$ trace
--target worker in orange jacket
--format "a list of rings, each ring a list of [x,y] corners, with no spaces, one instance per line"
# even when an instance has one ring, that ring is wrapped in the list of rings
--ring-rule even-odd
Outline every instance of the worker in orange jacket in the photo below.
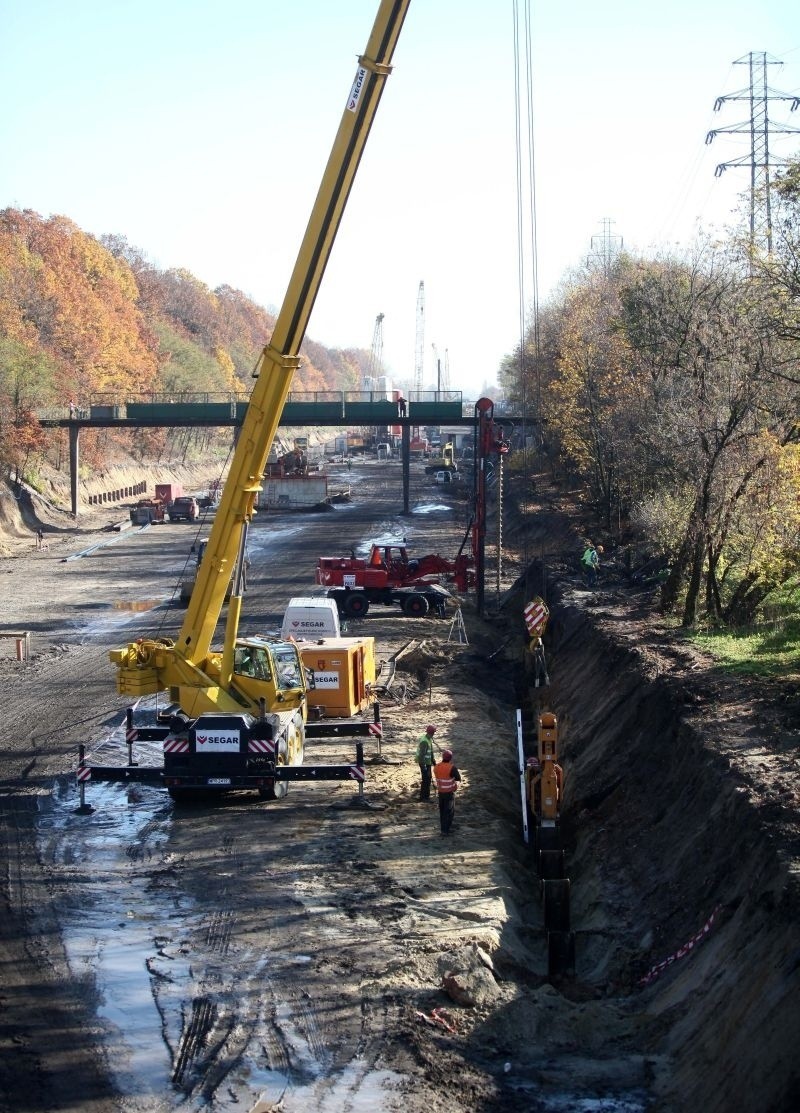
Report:
[[[446,835],[450,833],[454,816],[455,793],[462,776],[453,761],[453,752],[449,749],[443,749],[441,760],[434,766],[433,773],[437,788],[439,805],[441,834]]]

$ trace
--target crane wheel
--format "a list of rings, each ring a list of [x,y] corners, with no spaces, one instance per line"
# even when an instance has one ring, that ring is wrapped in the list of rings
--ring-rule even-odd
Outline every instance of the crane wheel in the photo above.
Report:
[[[426,597],[417,593],[407,595],[403,603],[402,610],[406,615],[414,617],[423,617],[428,614],[429,608],[429,603]]]
[[[345,616],[353,618],[362,617],[367,614],[369,607],[369,601],[366,596],[360,593],[351,593],[344,598],[343,609]]]
[[[270,780],[258,790],[260,799],[270,801],[283,799],[287,796],[289,789],[289,782],[280,780]],[[285,766],[287,763],[287,745],[284,739],[280,744],[280,750],[276,757],[276,765]]]

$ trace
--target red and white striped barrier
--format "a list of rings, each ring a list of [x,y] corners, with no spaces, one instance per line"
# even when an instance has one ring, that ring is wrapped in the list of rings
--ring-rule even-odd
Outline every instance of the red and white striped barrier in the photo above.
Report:
[[[91,767],[84,765],[79,765],[76,774],[78,783],[86,782],[91,779]]]
[[[639,980],[638,984],[643,986],[651,983],[666,969],[676,961],[691,953],[698,944],[708,935],[715,920],[721,911],[721,906],[717,905],[708,920],[696,934],[676,952],[655,965]]]

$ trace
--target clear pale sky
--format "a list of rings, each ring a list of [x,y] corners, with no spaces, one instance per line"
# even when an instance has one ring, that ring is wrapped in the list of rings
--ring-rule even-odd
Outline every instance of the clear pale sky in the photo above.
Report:
[[[351,82],[379,3],[369,0],[0,0],[0,205],[64,214],[91,234],[120,233],[159,267],[186,267],[211,287],[229,283],[269,309],[280,306]],[[474,399],[520,336],[515,149],[513,5],[510,0],[412,0],[384,95],[309,326],[309,337],[331,347],[371,347],[376,314],[383,313],[384,363],[396,383],[414,380],[418,283],[425,282],[425,385],[435,383],[434,343],[442,362],[447,351],[451,385]],[[725,226],[750,178],[744,169],[713,176],[716,164],[747,154],[749,138],[722,136],[706,147],[706,132],[747,120],[748,104],[738,101],[713,112],[715,98],[747,88],[748,68],[733,61],[762,50],[784,63],[768,68],[772,90],[800,94],[800,4],[795,0],[674,0],[670,5],[621,0],[531,4],[537,186],[539,298],[542,303],[567,270],[584,262],[607,217],[626,247],[647,253],[691,241],[698,227]],[[775,103],[769,115],[800,129],[800,112]],[[799,135],[773,144],[775,154],[800,152]],[[531,295],[529,252],[526,247],[525,294]]]

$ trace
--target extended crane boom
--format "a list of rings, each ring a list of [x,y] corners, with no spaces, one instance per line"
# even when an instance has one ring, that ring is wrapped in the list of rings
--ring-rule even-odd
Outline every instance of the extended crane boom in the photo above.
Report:
[[[187,716],[206,711],[235,712],[258,707],[259,698],[275,699],[275,688],[243,693],[241,684],[231,689],[236,639],[241,609],[241,594],[237,591],[230,599],[222,655],[211,653],[211,645],[239,552],[243,552],[247,527],[252,518],[267,458],[299,359],[298,354],[363,150],[391,67],[390,62],[411,0],[381,0],[365,52],[361,57],[292,275],[270,341],[262,352],[255,373],[256,380],[192,596],[177,642],[141,640],[109,654],[117,669],[117,690],[136,697],[170,688]]]

